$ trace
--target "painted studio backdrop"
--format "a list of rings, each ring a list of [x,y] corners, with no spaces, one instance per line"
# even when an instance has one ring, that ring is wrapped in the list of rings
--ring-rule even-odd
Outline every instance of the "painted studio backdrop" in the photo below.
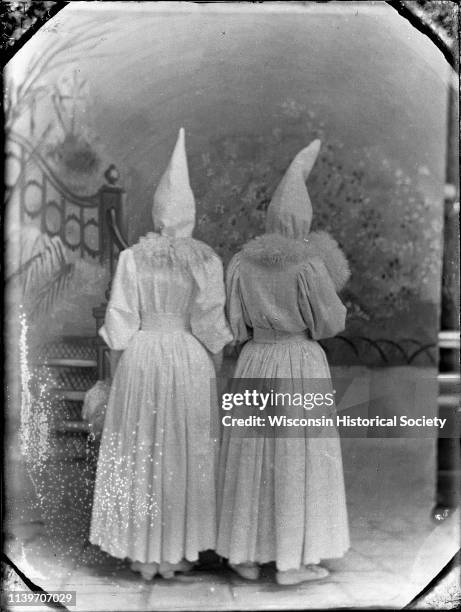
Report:
[[[261,10],[253,6],[184,8],[152,10],[141,3],[124,12],[112,4],[72,3],[56,15],[11,61],[7,69],[8,206],[8,271],[13,318],[21,302],[29,324],[29,351],[39,350],[63,336],[95,337],[94,308],[107,300],[105,294],[119,246],[108,228],[107,208],[116,210],[116,227],[129,245],[151,228],[150,212],[153,190],[166,164],[179,127],[185,126],[192,187],[197,198],[197,237],[214,247],[226,263],[246,240],[263,232],[265,211],[274,189],[294,154],[314,138],[322,139],[322,151],[308,183],[314,209],[314,229],[326,229],[335,237],[349,258],[353,276],[342,296],[348,309],[347,329],[340,337],[324,343],[331,361],[337,364],[391,365],[404,364],[434,366],[440,290],[443,186],[445,161],[448,67],[438,48],[383,2]]]
[[[184,126],[191,184],[197,203],[196,237],[213,246],[226,264],[248,239],[263,233],[266,210],[274,191],[295,154],[317,137],[323,144],[307,184],[313,208],[313,229],[329,231],[347,255],[353,275],[340,296],[347,308],[346,330],[323,342],[335,381],[355,377],[341,398],[343,409],[362,410],[373,399],[392,414],[429,417],[438,415],[437,352],[440,307],[448,98],[456,77],[439,49],[385,2],[164,4],[157,2],[70,2],[43,26],[10,61],[5,70],[7,271],[6,302],[8,363],[7,556],[44,590],[78,590],[78,610],[179,609],[230,609],[243,601],[248,609],[343,607],[405,606],[447,563],[458,549],[458,520],[433,527],[429,517],[436,493],[436,433],[413,438],[403,430],[401,437],[343,436],[341,441],[352,547],[344,559],[330,566],[332,579],[323,584],[292,590],[262,581],[255,589],[240,585],[221,566],[204,581],[142,583],[122,560],[109,557],[88,541],[98,447],[85,407],[96,404],[101,425],[108,386],[107,353],[95,330],[102,321],[119,252],[153,229],[151,215],[153,192],[169,160],[180,127]],[[231,377],[236,361],[236,351],[228,347],[221,374]]]

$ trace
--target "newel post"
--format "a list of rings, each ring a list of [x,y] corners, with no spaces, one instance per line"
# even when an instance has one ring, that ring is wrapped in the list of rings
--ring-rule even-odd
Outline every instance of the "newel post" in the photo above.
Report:
[[[99,189],[99,233],[100,259],[101,263],[109,261],[111,278],[115,268],[117,253],[114,242],[113,236],[108,223],[108,214],[113,210],[115,214],[115,220],[116,224],[123,234],[126,235],[126,192],[117,184],[119,179],[119,173],[114,164],[110,164],[104,175],[107,182]]]
[[[103,324],[108,301],[110,296],[111,280],[114,273],[119,249],[115,243],[113,233],[109,223],[109,216],[112,210],[115,217],[115,224],[122,234],[126,236],[126,192],[117,184],[119,179],[119,173],[115,165],[111,164],[107,169],[104,175],[107,182],[99,189],[99,246],[100,262],[109,266],[110,280],[105,292],[105,301],[93,309],[93,314],[96,326],[96,343],[98,379],[102,380],[110,376],[110,368],[109,349],[97,332]]]

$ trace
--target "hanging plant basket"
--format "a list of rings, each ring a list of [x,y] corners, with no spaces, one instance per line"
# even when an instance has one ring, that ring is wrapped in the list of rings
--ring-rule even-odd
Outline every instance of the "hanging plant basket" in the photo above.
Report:
[[[65,135],[64,139],[50,146],[48,150],[48,157],[52,161],[55,171],[63,182],[73,191],[90,193],[95,190],[98,186],[96,182],[99,178],[98,172],[101,166],[101,159],[99,154],[94,145],[81,135],[69,133]]]

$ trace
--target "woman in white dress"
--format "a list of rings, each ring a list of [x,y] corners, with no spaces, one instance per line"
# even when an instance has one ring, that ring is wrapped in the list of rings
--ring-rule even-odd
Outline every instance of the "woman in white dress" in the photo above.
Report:
[[[290,385],[308,385],[307,379],[326,380],[329,385],[330,373],[325,353],[316,340],[333,336],[344,329],[346,310],[336,293],[347,281],[349,274],[347,262],[334,239],[324,232],[310,232],[312,209],[305,182],[318,154],[321,142],[315,141],[296,156],[274,194],[267,213],[266,234],[249,242],[232,258],[227,274],[227,315],[236,341],[245,344],[240,354],[234,378],[270,379],[275,386],[278,379],[291,380]],[[246,579],[257,579],[260,564],[275,561],[279,584],[291,584],[325,577],[329,571],[319,565],[320,560],[342,556],[349,546],[349,539],[340,442],[335,428],[322,435],[308,435],[307,431],[300,437],[276,437],[265,429],[262,437],[243,437],[241,432],[230,427],[224,430],[219,472],[219,518],[217,552],[228,559],[234,570]]]
[[[104,324],[99,333],[112,350],[123,351],[113,377],[98,460],[90,536],[90,541],[117,558],[130,558],[132,567],[148,579],[158,573],[165,577],[172,577],[175,571],[187,570],[203,550],[214,548],[216,535],[215,470],[217,447],[210,434],[210,420],[213,416],[210,404],[211,385],[215,375],[213,359],[232,338],[224,316],[225,293],[221,261],[209,246],[191,237],[195,222],[195,203],[189,181],[183,129],[181,128],[171,160],[155,192],[153,207],[154,232],[149,233],[133,246],[120,253]]]

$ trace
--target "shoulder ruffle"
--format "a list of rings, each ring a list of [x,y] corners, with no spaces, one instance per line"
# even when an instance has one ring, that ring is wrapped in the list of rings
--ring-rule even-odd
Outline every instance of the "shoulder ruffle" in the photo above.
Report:
[[[307,250],[307,243],[295,240],[285,237],[280,234],[272,233],[274,234],[265,234],[251,240],[243,246],[241,253],[246,258],[262,266],[267,266],[286,267],[304,261],[308,257]]]
[[[324,263],[337,291],[341,290],[347,282],[350,276],[350,269],[346,258],[335,239],[325,231],[310,232],[307,241],[294,240],[278,234],[266,234],[251,240],[242,248],[242,255],[251,261],[263,266],[273,266],[282,268],[306,262],[315,257],[320,258]]]
[[[150,232],[145,236],[141,237],[137,243],[131,247],[136,258],[140,257],[149,262],[152,266],[159,267],[180,267],[184,269],[188,269],[205,264],[209,261],[218,257],[212,248],[206,244],[200,241],[190,237],[174,238]]]

